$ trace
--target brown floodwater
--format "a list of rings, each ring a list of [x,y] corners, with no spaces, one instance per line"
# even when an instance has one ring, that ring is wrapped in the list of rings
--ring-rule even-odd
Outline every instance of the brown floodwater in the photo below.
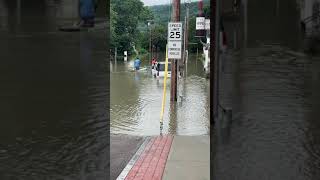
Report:
[[[233,117],[231,121],[222,118],[217,121],[212,136],[215,142],[212,146],[213,150],[213,178],[221,180],[254,180],[258,179],[265,180],[311,180],[320,178],[320,126],[318,117],[320,97],[320,58],[303,52],[303,41],[300,26],[300,14],[304,6],[294,1],[284,0],[286,1],[248,1],[247,10],[247,20],[245,16],[245,7],[240,13],[240,22],[225,22],[230,48],[226,54],[222,56],[223,68],[221,76],[221,93],[220,102],[223,107],[232,109]]]
[[[140,135],[144,136],[149,135],[158,135],[160,132],[160,115],[162,103],[163,89],[164,78],[157,79],[152,76],[150,69],[138,72],[132,72],[132,61],[125,62],[119,61],[117,62],[110,62],[110,88],[111,92],[110,101],[111,125],[110,123],[111,133],[118,134]],[[209,121],[209,99],[209,79],[205,79],[202,62],[196,59],[196,55],[190,55],[187,68],[187,76],[179,79],[178,86],[178,99],[176,103],[170,104],[170,77],[167,81],[166,98],[162,133],[167,133],[181,135],[208,135],[210,130]],[[147,66],[146,60],[143,59],[142,67]]]
[[[28,1],[12,0],[0,0],[0,81],[1,85],[0,92],[1,99],[0,106],[1,125],[0,130],[0,180],[10,180],[83,179],[105,179],[108,175],[108,154],[109,150],[108,141],[109,136],[108,123],[108,71],[106,39],[106,35],[104,31],[68,33],[58,31],[57,27],[65,23],[73,23],[76,19],[76,1],[52,0],[45,1],[39,0]]]

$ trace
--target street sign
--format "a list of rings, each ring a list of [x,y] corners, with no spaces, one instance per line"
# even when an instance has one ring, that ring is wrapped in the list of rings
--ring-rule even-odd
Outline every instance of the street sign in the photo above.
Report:
[[[183,27],[181,22],[172,22],[168,23],[168,59],[181,59],[182,49],[182,35],[183,37],[182,31]]]
[[[206,30],[210,30],[210,19],[205,19],[205,28]]]
[[[196,30],[204,30],[205,28],[205,17],[196,17]]]
[[[171,22],[169,23],[168,24],[168,41],[176,40],[180,40],[181,42],[182,38],[182,23],[180,22],[174,22],[176,23]]]
[[[169,41],[168,44],[168,59],[181,59],[181,54],[182,50],[181,45],[182,44],[181,41]]]
[[[127,61],[127,51],[124,51],[124,61]]]

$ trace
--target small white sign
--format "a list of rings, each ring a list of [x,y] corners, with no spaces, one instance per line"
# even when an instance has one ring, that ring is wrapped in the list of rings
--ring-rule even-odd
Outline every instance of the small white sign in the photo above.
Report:
[[[205,19],[205,28],[206,30],[210,30],[210,19]]]
[[[182,46],[180,45],[182,45],[181,41],[169,41],[168,44],[168,59],[181,59]]]
[[[180,40],[181,42],[182,38],[182,23],[180,22],[171,22],[169,23],[168,24],[168,41],[176,40]]]
[[[168,59],[181,59],[182,49],[182,42],[181,44],[183,34],[182,33],[183,27],[181,22],[171,22],[169,23],[168,24]]]
[[[196,30],[204,30],[205,28],[205,17],[197,17],[196,20]]]
[[[127,61],[127,51],[124,51],[124,61]]]

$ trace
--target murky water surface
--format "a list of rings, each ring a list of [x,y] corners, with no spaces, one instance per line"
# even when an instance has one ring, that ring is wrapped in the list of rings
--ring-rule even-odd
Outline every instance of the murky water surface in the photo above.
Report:
[[[131,71],[132,67],[132,62],[113,62],[110,64],[111,76],[111,81],[110,85],[111,93],[111,133],[115,133],[135,135],[156,135],[160,133],[160,115],[162,102],[164,79],[159,77],[159,79],[152,77],[150,70],[135,72]],[[167,133],[183,135],[200,135],[209,134],[209,80],[205,78],[200,59],[196,60],[196,55],[191,55],[187,69],[187,77],[179,79],[178,88],[178,98],[177,103],[170,104],[170,77],[167,81],[165,110],[163,119],[164,125],[163,133]],[[145,59],[143,66],[147,65]]]
[[[244,33],[242,37],[238,34],[237,43],[233,44],[232,37],[229,43],[237,49],[231,49],[222,57],[223,65],[221,80],[221,103],[223,107],[232,108],[233,114],[232,121],[228,122],[225,118],[217,122],[213,136],[215,138],[214,149],[214,178],[221,180],[253,180],[257,179],[270,180],[288,180],[292,179],[299,180],[320,179],[320,127],[318,114],[320,98],[320,58],[304,54],[301,50],[300,18],[299,14],[300,10],[295,1],[274,1],[252,2],[248,3],[247,35],[245,35],[245,18],[242,14],[237,26],[241,28],[238,33]],[[234,22],[226,22],[226,27],[230,38],[234,32],[232,28]]]
[[[76,10],[74,5],[75,1],[44,1],[40,0],[26,1],[0,0],[0,80],[1,85],[0,92],[1,99],[0,106],[1,121],[0,132],[0,180],[17,179],[21,180],[72,179],[105,179],[108,175],[108,140],[109,136],[106,109],[110,108],[107,104],[108,84],[107,78],[109,66],[106,62],[106,36],[104,31],[68,33],[57,31],[57,26],[74,19]]]

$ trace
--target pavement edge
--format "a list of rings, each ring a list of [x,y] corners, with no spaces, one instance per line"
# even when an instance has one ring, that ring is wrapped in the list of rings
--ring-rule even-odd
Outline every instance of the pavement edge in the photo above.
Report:
[[[122,171],[119,176],[118,176],[116,180],[125,180],[126,177],[136,162],[144,151],[144,150],[146,146],[149,142],[151,139],[151,137],[145,137],[144,141],[136,152],[131,159],[124,169]]]

